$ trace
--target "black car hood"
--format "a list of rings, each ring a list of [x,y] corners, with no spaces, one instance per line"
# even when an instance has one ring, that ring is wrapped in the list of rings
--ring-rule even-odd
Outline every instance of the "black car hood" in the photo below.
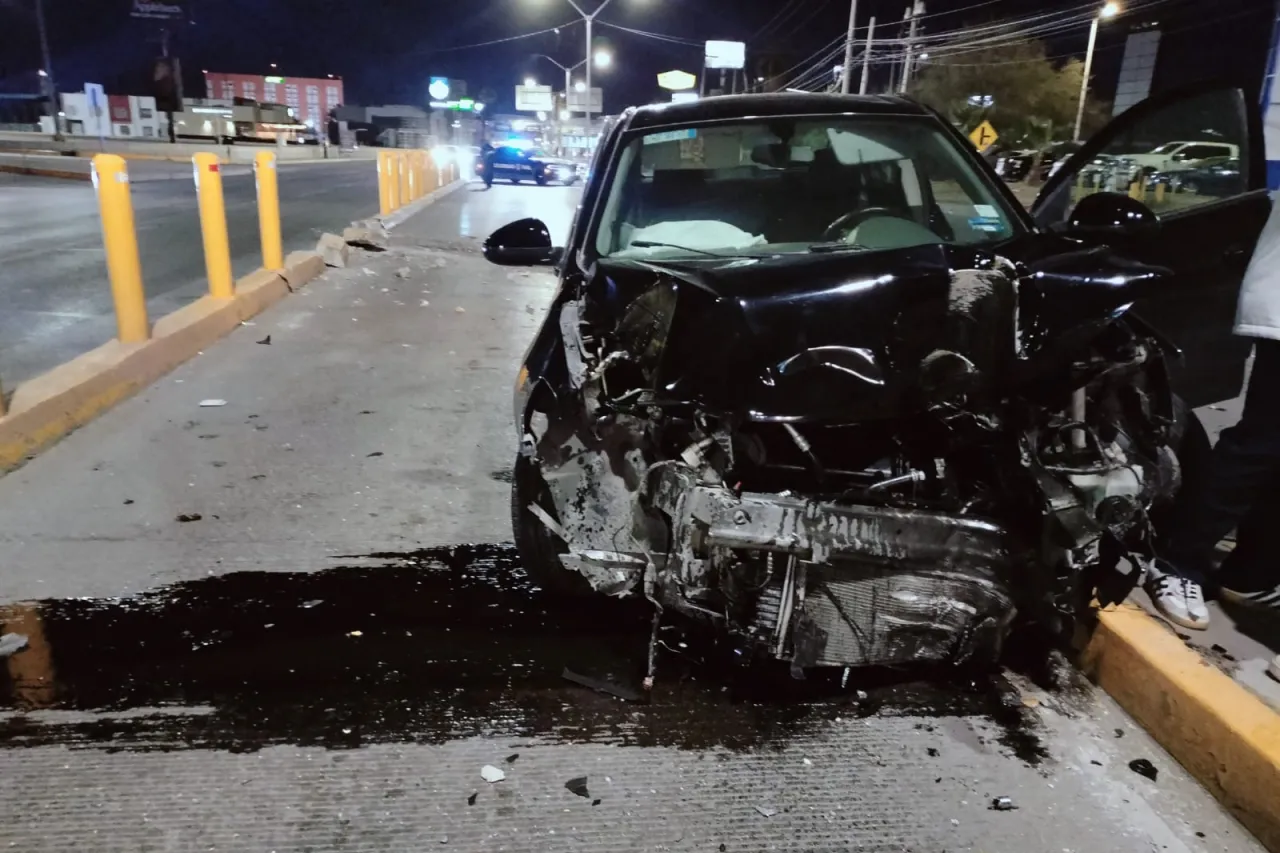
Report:
[[[1018,368],[1074,330],[1107,323],[1138,297],[1135,290],[1160,277],[1162,271],[1129,263],[1104,250],[1085,250],[1073,244],[1034,235],[1013,254],[1026,256],[1016,265],[985,249],[935,245],[888,251],[685,261],[602,261],[588,288],[589,322],[627,336],[627,326],[662,313],[660,354],[650,368],[654,390],[664,399],[696,403],[761,421],[857,420],[900,416],[951,396],[1021,380]],[[656,287],[670,291],[671,310],[654,311],[651,295]]]

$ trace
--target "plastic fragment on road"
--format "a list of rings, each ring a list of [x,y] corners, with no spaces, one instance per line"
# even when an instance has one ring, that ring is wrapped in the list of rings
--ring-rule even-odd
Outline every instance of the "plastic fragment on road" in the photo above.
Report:
[[[504,780],[506,776],[504,771],[492,765],[485,765],[481,770],[481,776],[488,783],[493,784]]]
[[[181,514],[176,517],[176,521],[180,523],[189,523],[201,521],[203,517],[201,514],[195,513],[188,514]]]
[[[1158,776],[1158,770],[1149,759],[1141,758],[1129,762],[1129,768],[1134,772],[1152,781],[1156,781]]]
[[[767,806],[758,805],[754,807],[759,814],[766,818],[770,818],[777,814],[777,810]]]
[[[222,407],[227,406],[227,401],[220,399],[205,399],[200,402],[199,407],[209,408]]]
[[[1013,802],[1011,798],[1007,796],[998,796],[993,799],[989,808],[995,811],[1010,811],[1018,808]]]
[[[27,647],[29,640],[26,635],[15,633],[7,633],[0,637],[0,658],[6,658],[16,653],[21,651]]]
[[[347,637],[363,637],[363,632],[359,630],[353,630],[355,631],[348,632]]]
[[[508,764],[513,764],[519,757],[519,753],[514,753],[506,757],[505,762]]]
[[[455,308],[455,313],[461,314],[466,313],[465,307],[459,306]]]
[[[258,344],[263,345],[271,345],[272,341],[271,335],[267,335],[264,339],[257,341]]]
[[[590,798],[588,787],[588,776],[574,777],[565,783],[565,788],[576,795],[583,798]]]
[[[641,693],[613,683],[600,680],[576,673],[566,668],[562,672],[563,679],[583,687],[630,702],[641,702],[645,698]]]
[[[467,799],[467,805],[472,806],[476,803],[478,796],[478,792],[472,792]]]

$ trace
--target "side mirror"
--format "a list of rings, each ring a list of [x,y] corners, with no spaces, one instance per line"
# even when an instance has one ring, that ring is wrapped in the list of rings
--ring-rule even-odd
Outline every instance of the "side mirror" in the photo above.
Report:
[[[1062,230],[1069,235],[1134,237],[1148,235],[1158,228],[1159,219],[1153,211],[1140,201],[1119,193],[1103,192],[1086,196],[1079,202],[1063,225]]]
[[[484,243],[483,250],[484,257],[493,264],[505,266],[537,266],[558,264],[564,250],[554,247],[549,230],[543,222],[535,218],[527,218],[506,225],[493,232]]]

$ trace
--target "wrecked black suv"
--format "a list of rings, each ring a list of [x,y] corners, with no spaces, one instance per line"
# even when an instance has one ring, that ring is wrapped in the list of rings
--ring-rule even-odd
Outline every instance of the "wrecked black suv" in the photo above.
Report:
[[[1106,604],[1127,596],[1153,552],[1178,484],[1202,464],[1208,441],[1189,408],[1238,394],[1248,348],[1229,334],[1239,280],[1268,210],[1257,116],[1238,88],[1203,85],[1132,107],[1063,165],[1028,214],[952,126],[914,102],[890,97],[771,94],[631,109],[605,128],[568,243],[558,248],[539,220],[513,222],[488,238],[485,255],[496,264],[556,266],[559,292],[517,378],[515,414],[519,443],[513,492],[514,532],[525,566],[543,586],[571,593],[642,596],[654,607],[654,630],[669,611],[705,621],[761,655],[804,667],[958,662],[995,656],[1014,625],[1026,619],[1067,634],[1094,597]],[[1213,195],[1153,194],[1141,184],[1104,193],[1076,179],[1094,159],[1145,150],[1193,131],[1241,146],[1240,180]]]

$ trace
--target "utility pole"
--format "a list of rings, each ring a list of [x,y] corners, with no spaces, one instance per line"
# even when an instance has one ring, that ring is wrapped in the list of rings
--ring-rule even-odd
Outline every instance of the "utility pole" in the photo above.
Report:
[[[910,18],[909,29],[904,60],[904,68],[901,87],[901,93],[906,93],[910,83],[913,61],[913,53],[914,43],[917,33],[918,18],[924,13],[924,3],[920,0],[916,0],[908,11]]]
[[[848,30],[845,48],[845,55],[843,72],[841,84],[841,90],[843,94],[849,94],[851,90],[851,84],[853,60],[853,48],[857,11],[857,0],[851,0]]]
[[[35,0],[35,8],[43,61],[41,80],[43,84],[50,114],[55,129],[54,138],[60,141],[63,137],[63,122],[60,115],[55,78],[54,78],[43,6],[43,0]]]
[[[869,23],[866,44],[863,57],[862,70],[859,93],[863,95],[867,94],[869,78],[869,71],[873,45],[873,37],[876,21],[875,16],[872,16]]]

